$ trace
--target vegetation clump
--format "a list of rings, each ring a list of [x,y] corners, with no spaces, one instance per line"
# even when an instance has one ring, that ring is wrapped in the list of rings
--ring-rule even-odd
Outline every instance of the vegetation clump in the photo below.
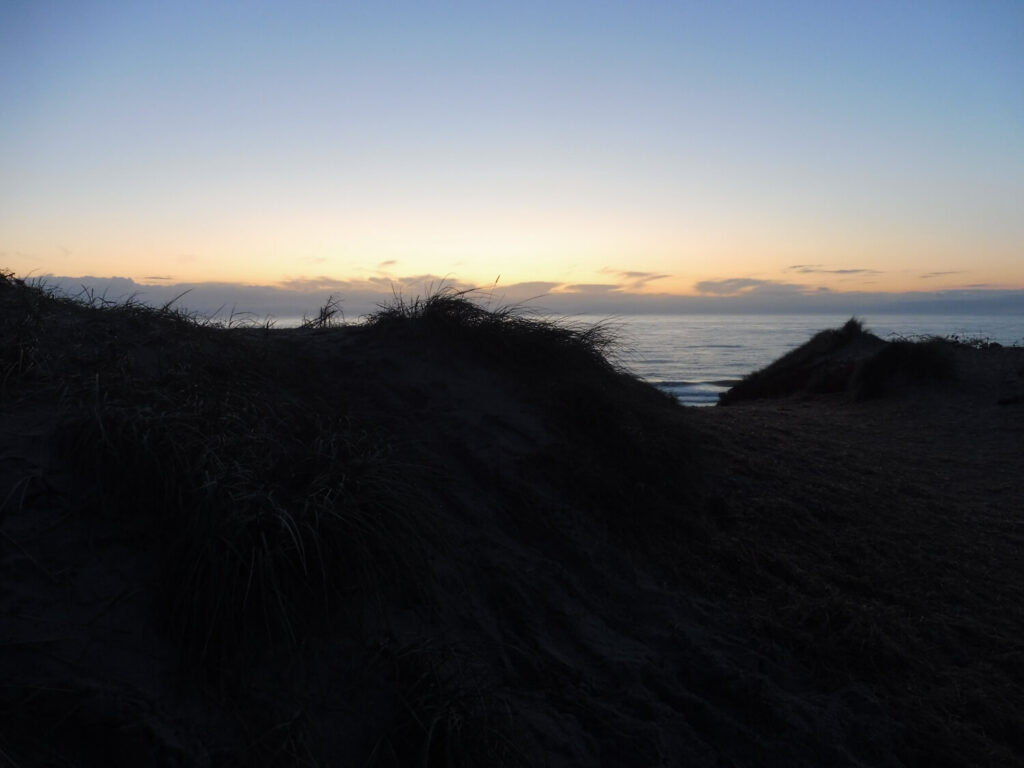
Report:
[[[955,338],[945,339],[930,337],[918,340],[900,339],[888,342],[867,331],[860,320],[853,317],[840,328],[821,331],[808,341],[765,367],[746,376],[742,381],[720,396],[718,405],[728,405],[747,400],[844,393],[855,401],[880,397],[908,384],[915,385],[940,383],[952,380],[956,372],[952,348],[965,345]],[[986,346],[972,346],[977,349],[998,348]]]
[[[423,333],[443,333],[448,341],[466,345],[474,354],[481,354],[510,366],[553,364],[566,368],[582,363],[593,366],[610,367],[608,354],[615,346],[615,336],[605,324],[574,325],[564,321],[554,321],[531,315],[521,306],[508,305],[493,308],[474,301],[476,291],[442,288],[426,296],[407,299],[397,293],[392,304],[380,307],[365,319],[368,326],[379,328],[412,327]]]

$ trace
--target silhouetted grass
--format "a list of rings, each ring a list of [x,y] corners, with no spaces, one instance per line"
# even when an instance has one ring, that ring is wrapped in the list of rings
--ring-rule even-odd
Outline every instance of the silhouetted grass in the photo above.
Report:
[[[742,381],[720,396],[718,405],[728,405],[745,400],[846,392],[853,399],[860,400],[883,396],[901,383],[920,384],[947,381],[954,377],[955,370],[950,348],[961,343],[958,337],[950,340],[931,337],[914,340],[903,339],[887,342],[868,332],[861,321],[852,318],[840,328],[821,331],[804,344],[792,350],[767,366],[746,376]],[[987,348],[987,342],[977,342],[975,348]]]
[[[445,333],[449,339],[469,345],[477,352],[510,365],[555,364],[563,367],[583,362],[603,368],[611,367],[608,355],[615,345],[615,335],[607,324],[574,325],[564,320],[555,321],[531,315],[524,306],[505,305],[492,308],[475,301],[477,291],[442,288],[426,296],[407,299],[398,293],[391,304],[383,306],[365,318],[367,326],[378,328],[412,327],[426,333]]]
[[[764,368],[749,374],[740,382],[719,397],[719,405],[729,405],[742,400],[785,397],[798,393],[823,393],[841,391],[846,388],[856,363],[854,359],[831,359],[843,350],[856,346],[873,346],[882,344],[881,340],[867,332],[859,319],[852,318],[840,328],[821,331],[805,343],[787,353]]]
[[[341,300],[332,295],[328,299],[318,310],[317,315],[310,317],[304,316],[300,327],[308,329],[324,329],[338,326],[344,324],[345,319],[341,306]]]
[[[475,291],[443,290],[407,301],[401,296],[366,319],[372,331],[409,332],[431,348],[457,349],[459,358],[481,362],[500,371],[507,383],[532,402],[561,440],[543,452],[530,473],[572,490],[572,500],[624,541],[643,547],[666,546],[689,530],[689,519],[662,516],[658,511],[671,495],[674,504],[685,505],[699,482],[695,459],[697,448],[685,435],[665,428],[680,410],[673,397],[641,381],[612,361],[617,341],[610,324],[577,324],[533,316],[520,306],[489,307],[479,301]],[[552,513],[548,510],[537,510],[539,518]],[[549,524],[537,518],[537,526]]]

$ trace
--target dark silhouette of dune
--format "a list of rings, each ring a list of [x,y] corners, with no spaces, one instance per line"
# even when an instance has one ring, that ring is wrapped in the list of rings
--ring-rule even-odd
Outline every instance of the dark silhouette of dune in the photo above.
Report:
[[[958,361],[972,367],[985,362],[981,356],[969,351],[999,350],[1000,345],[981,339],[974,340],[931,337],[885,341],[865,330],[860,320],[852,319],[839,329],[823,331],[763,369],[753,372],[720,396],[719,405],[730,405],[741,401],[843,392],[855,400],[874,398],[904,390],[908,387],[927,388],[947,384],[957,378]]]
[[[607,329],[552,322],[451,292],[395,302],[358,325],[342,325],[333,299],[299,329],[216,326],[173,309],[66,299],[0,276],[0,759],[14,765],[601,765],[1019,765],[1024,757],[1020,531],[1022,408],[997,404],[1021,392],[1022,350],[955,345],[934,359],[869,336],[856,323],[823,335],[732,390],[748,389],[731,408],[688,409],[609,362]],[[920,387],[940,372],[944,385]]]

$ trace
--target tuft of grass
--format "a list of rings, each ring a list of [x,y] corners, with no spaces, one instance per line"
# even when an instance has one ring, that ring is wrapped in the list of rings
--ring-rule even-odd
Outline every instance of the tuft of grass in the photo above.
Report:
[[[410,301],[397,292],[391,304],[381,306],[366,318],[366,324],[373,328],[415,328],[427,333],[441,334],[452,341],[472,346],[474,350],[490,358],[517,365],[528,365],[560,359],[568,363],[586,362],[604,368],[613,368],[609,358],[617,341],[608,324],[575,325],[532,315],[522,305],[506,305],[493,308],[486,307],[473,300],[478,292],[474,289],[462,290],[443,287],[423,297],[418,296]]]
[[[944,342],[951,346],[981,350],[1000,349],[1003,345],[989,337],[955,334],[940,336],[931,334],[919,335],[904,335],[893,333],[889,336],[889,341],[900,342],[925,343],[934,342]],[[1012,344],[1009,346],[1017,346]]]
[[[855,368],[856,356],[885,343],[867,331],[862,320],[852,317],[840,328],[821,331],[804,344],[790,351],[764,368],[747,375],[742,381],[720,396],[718,405],[730,405],[744,400],[785,397],[800,393],[824,393],[844,391]]]
[[[720,396],[719,405],[728,405],[745,400],[843,392],[855,400],[879,397],[889,392],[901,382],[920,384],[948,381],[955,375],[952,348],[959,345],[986,350],[991,343],[986,340],[962,340],[958,337],[949,338],[925,337],[885,341],[868,332],[859,319],[851,318],[841,328],[819,332],[807,342],[765,367],[748,375],[738,384]]]
[[[318,310],[316,315],[308,317],[305,314],[299,327],[307,329],[325,329],[339,326],[344,324],[345,320],[341,305],[341,299],[331,295],[325,303]]]

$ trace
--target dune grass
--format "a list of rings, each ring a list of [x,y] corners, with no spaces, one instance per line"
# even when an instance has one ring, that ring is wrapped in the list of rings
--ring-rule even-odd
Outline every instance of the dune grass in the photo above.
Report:
[[[790,351],[764,368],[751,373],[719,398],[719,405],[729,405],[746,400],[835,393],[844,393],[853,400],[864,400],[884,396],[902,383],[934,383],[950,381],[956,376],[951,349],[959,345],[987,348],[987,341],[968,342],[955,337],[948,339],[931,337],[885,341],[870,333],[858,318],[852,318],[839,328],[821,331],[804,344]]]
[[[320,307],[315,315],[303,317],[300,327],[307,329],[323,329],[337,327],[345,324],[345,318],[341,303],[341,299],[331,295],[325,303]]]
[[[408,299],[397,292],[391,304],[381,306],[365,318],[366,325],[374,328],[415,327],[424,333],[443,333],[448,340],[469,345],[477,352],[510,365],[558,364],[563,367],[584,363],[605,368],[612,367],[611,354],[616,346],[616,336],[608,323],[576,324],[563,320],[553,320],[537,316],[521,305],[504,305],[492,307],[483,303],[485,296],[476,290],[459,290],[443,286],[427,295]]]
[[[841,391],[846,388],[855,365],[854,361],[848,360],[834,366],[821,365],[822,360],[853,344],[882,342],[867,332],[861,320],[852,318],[838,329],[830,329],[819,332],[807,342],[782,356],[764,368],[750,373],[719,398],[719,405],[729,405],[743,400],[784,397],[800,392],[821,393]]]

